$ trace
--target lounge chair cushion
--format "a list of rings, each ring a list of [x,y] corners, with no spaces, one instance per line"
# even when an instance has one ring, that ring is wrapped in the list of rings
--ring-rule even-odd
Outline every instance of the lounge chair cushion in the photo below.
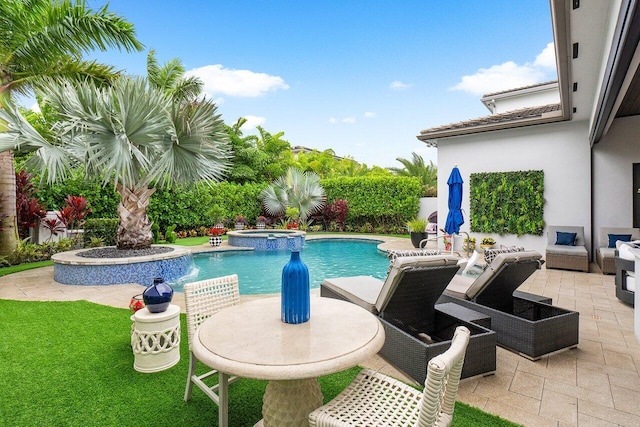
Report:
[[[556,245],[548,245],[545,252],[557,255],[565,255],[584,256],[588,256],[587,248],[583,246]]]
[[[470,278],[465,276],[456,275],[447,287],[445,294],[463,299],[472,300],[485,286],[489,282],[505,263],[532,260],[539,260],[543,257],[538,251],[523,251],[523,252],[507,253],[502,253],[497,255],[491,264],[487,266],[481,275],[474,280],[470,280]]]
[[[441,254],[440,250],[434,249],[436,250],[420,249],[416,249],[414,250],[392,250],[388,251],[387,255],[390,262],[387,271],[388,275],[391,271],[394,260],[399,257],[431,256],[438,255]]]
[[[520,252],[525,251],[525,247],[518,247],[515,246],[511,247],[502,247],[499,249],[486,249],[484,252],[484,258],[486,263],[489,264],[493,261],[498,254],[503,253],[507,253]]]
[[[372,276],[354,276],[352,277],[344,277],[325,279],[323,285],[338,294],[342,296],[349,301],[373,313],[377,313],[375,306],[376,301],[385,282]]]
[[[457,264],[458,259],[453,256],[439,255],[437,256],[426,256],[398,257],[393,261],[391,270],[384,281],[368,276],[343,277],[324,279],[323,285],[334,292],[345,297],[348,300],[362,307],[377,315],[386,305],[399,283],[405,270],[409,268],[453,265]]]
[[[616,249],[615,247],[613,248],[602,247],[597,249],[600,253],[602,257],[607,258],[614,258]]]

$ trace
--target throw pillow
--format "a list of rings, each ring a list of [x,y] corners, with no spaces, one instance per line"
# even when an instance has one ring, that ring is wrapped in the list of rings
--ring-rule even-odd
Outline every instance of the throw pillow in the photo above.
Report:
[[[557,234],[556,245],[564,245],[575,246],[575,242],[577,234],[577,233],[562,232],[558,231],[555,233]]]
[[[627,242],[631,241],[632,234],[608,234],[608,247],[611,248],[615,248],[616,246],[616,241],[620,241]]]

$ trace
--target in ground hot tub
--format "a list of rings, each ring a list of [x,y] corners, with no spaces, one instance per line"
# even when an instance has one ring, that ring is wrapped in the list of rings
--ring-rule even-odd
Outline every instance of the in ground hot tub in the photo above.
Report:
[[[229,246],[250,247],[257,251],[299,250],[303,247],[305,239],[306,232],[298,230],[293,230],[276,229],[272,230],[239,230],[227,232]]]

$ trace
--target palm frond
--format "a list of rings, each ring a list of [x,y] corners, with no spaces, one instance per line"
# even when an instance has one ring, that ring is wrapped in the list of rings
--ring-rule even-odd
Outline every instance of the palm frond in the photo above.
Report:
[[[65,178],[70,173],[71,167],[72,159],[60,145],[53,144],[39,134],[33,127],[18,111],[13,104],[7,103],[4,108],[0,108],[0,119],[6,123],[7,130],[0,132],[0,151],[11,150],[30,152],[35,152],[25,166],[31,170],[46,171],[42,176],[49,184]]]

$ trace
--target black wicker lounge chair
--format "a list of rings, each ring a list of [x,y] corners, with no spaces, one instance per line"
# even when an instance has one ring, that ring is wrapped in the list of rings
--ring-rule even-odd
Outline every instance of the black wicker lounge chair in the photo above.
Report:
[[[380,354],[391,363],[421,384],[425,382],[428,360],[449,349],[456,326],[465,326],[472,332],[462,373],[462,378],[495,372],[496,362],[496,335],[490,328],[488,316],[463,308],[455,312],[440,310],[435,304],[445,288],[459,269],[456,256],[431,256],[401,257],[394,260],[385,282],[369,276],[362,276],[325,279],[321,286],[321,296],[346,300],[362,306],[380,317],[386,333],[386,340]]]
[[[578,341],[579,313],[553,306],[550,299],[517,291],[518,287],[544,262],[541,258],[541,254],[535,251],[499,254],[478,278],[474,280],[459,276],[455,277],[439,299],[438,303],[454,303],[472,310],[483,313],[491,318],[491,327],[497,334],[498,345],[517,352],[526,357],[536,360],[547,354],[568,348],[577,347]]]

